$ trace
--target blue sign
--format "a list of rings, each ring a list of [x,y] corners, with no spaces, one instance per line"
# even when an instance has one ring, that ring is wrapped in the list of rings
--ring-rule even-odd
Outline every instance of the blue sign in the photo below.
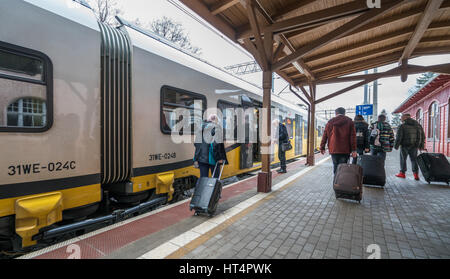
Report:
[[[361,115],[365,116],[369,115],[373,115],[373,104],[368,104],[366,105],[360,105],[356,106],[356,115]]]

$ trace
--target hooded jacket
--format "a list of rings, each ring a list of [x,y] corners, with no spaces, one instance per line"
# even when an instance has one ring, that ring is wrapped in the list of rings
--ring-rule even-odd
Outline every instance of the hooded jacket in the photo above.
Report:
[[[321,144],[320,149],[324,151],[328,141],[329,154],[349,154],[357,149],[356,142],[356,134],[354,122],[349,117],[342,115],[338,115],[330,120],[327,124],[323,135]]]
[[[399,149],[399,146],[406,147],[412,147],[422,149],[424,148],[425,140],[425,135],[422,126],[415,120],[411,118],[408,118],[399,126],[395,143],[395,149]]]
[[[357,146],[358,148],[363,149],[368,149],[370,148],[369,141],[369,136],[368,127],[369,127],[368,123],[367,123],[363,121],[355,121],[354,123],[356,132]]]
[[[289,141],[289,137],[286,126],[282,123],[280,123],[279,126],[279,143],[281,146],[281,143],[287,143]]]

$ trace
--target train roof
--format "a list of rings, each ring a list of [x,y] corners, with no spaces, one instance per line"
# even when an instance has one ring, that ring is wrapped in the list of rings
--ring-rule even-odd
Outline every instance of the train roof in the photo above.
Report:
[[[118,28],[125,28],[129,32],[137,32],[142,36],[134,36],[133,44],[147,51],[205,74],[211,77],[233,85],[261,97],[263,96],[262,88],[237,76],[198,57],[181,48],[164,38],[150,31],[141,28],[129,22],[122,18],[117,17],[118,22],[122,25]],[[97,19],[92,9],[85,0],[22,0],[38,7],[99,32],[100,30]],[[285,107],[305,114],[304,109],[284,99],[272,94],[272,101]]]

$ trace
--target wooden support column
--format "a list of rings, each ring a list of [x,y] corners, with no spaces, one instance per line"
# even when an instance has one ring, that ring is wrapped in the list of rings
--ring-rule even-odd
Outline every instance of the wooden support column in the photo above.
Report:
[[[314,154],[315,144],[315,109],[316,103],[315,105],[316,95],[316,85],[314,84],[310,84],[310,93],[312,101],[311,100],[310,113],[310,118],[309,116],[310,123],[308,123],[308,140],[307,161],[307,165],[312,166],[316,165],[315,164],[315,158]]]
[[[266,193],[271,191],[272,181],[272,177],[270,167],[271,159],[270,161],[271,156],[270,152],[271,148],[271,121],[271,100],[272,78],[272,71],[263,71],[263,111],[262,118],[262,138],[261,144],[263,153],[261,155],[262,161],[262,165],[261,172],[258,173],[257,191]]]

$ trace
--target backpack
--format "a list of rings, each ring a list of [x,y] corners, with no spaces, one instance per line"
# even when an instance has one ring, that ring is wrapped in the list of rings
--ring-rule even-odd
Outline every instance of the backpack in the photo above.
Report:
[[[377,146],[381,146],[380,139],[380,130],[376,127],[374,126],[371,132],[369,140],[370,145]]]

